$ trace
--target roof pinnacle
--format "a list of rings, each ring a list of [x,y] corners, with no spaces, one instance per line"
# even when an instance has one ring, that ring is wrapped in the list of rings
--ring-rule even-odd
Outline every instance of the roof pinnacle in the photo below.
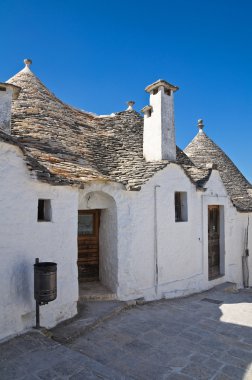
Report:
[[[30,59],[26,59],[28,58],[24,59],[24,64],[25,62],[26,67],[28,67],[32,64],[32,60]]]
[[[135,103],[136,102],[131,100],[127,102],[128,107],[127,110],[128,111],[132,111],[133,109],[133,107]]]
[[[198,120],[198,126],[200,134],[202,132],[204,127],[203,120],[201,119]]]

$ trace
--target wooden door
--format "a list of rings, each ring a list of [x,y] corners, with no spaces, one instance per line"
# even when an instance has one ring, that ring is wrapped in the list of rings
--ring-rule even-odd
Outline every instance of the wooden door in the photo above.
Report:
[[[99,224],[100,214],[99,210],[78,211],[78,267],[79,281],[95,281],[99,280]]]
[[[209,275],[209,280],[214,279],[220,275],[220,217],[219,206],[208,206],[208,253]]]

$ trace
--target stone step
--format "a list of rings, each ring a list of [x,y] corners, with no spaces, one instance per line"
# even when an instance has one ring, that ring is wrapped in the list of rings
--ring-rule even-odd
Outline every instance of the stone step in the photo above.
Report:
[[[105,294],[83,294],[79,296],[79,302],[90,301],[109,301],[116,300],[117,298],[116,294],[112,293],[109,293]]]
[[[90,301],[109,301],[116,300],[117,298],[116,294],[112,292],[112,291],[108,289],[98,281],[94,281],[92,282],[80,282],[79,285],[79,302]]]

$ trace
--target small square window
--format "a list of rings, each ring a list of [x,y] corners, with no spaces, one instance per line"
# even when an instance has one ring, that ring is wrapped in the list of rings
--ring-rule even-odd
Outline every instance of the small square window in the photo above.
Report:
[[[185,192],[175,192],[175,222],[183,222],[188,221],[187,199],[187,193]]]
[[[38,202],[38,209],[37,220],[40,221],[51,221],[52,217],[51,202],[51,200],[47,199],[39,199]]]

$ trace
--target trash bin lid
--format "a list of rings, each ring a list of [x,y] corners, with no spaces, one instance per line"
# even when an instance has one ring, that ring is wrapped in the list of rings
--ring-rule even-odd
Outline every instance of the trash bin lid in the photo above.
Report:
[[[48,272],[49,271],[56,271],[57,269],[57,264],[53,262],[38,262],[40,263],[35,263],[34,265],[35,269],[39,269],[37,270],[42,271]]]

